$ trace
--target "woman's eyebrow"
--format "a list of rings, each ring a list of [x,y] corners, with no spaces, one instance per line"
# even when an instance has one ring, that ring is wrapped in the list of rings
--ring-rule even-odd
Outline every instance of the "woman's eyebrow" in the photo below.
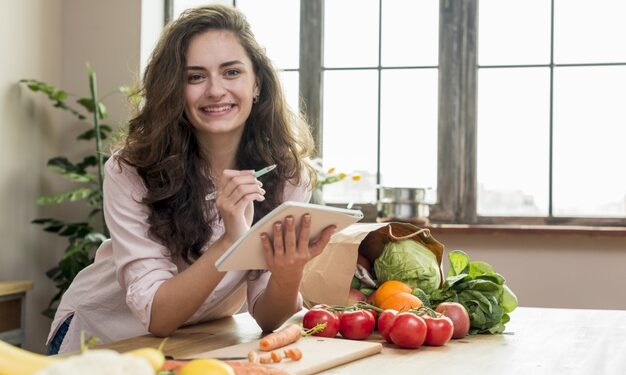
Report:
[[[242,61],[238,60],[231,60],[233,61],[228,61],[220,64],[219,68],[223,68],[235,65],[245,65]],[[189,70],[206,70],[206,68],[202,66],[197,66],[191,65],[193,66],[187,66],[186,69]]]

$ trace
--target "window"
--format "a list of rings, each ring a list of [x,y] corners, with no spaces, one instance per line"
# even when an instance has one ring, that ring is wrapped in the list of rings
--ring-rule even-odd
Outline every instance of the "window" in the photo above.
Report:
[[[476,0],[455,1],[367,0],[238,0],[233,3],[247,14],[260,41],[268,47],[268,54],[277,60],[293,107],[301,95],[326,166],[361,173],[364,179],[356,184],[349,181],[325,187],[325,199],[330,202],[375,203],[377,185],[404,187],[432,187],[436,202],[431,209],[431,219],[438,222],[609,225],[626,225],[626,148],[622,146],[626,122],[626,45],[621,40],[626,28],[620,17],[626,10],[619,0]],[[267,18],[281,8],[278,32],[262,28],[278,24]]]
[[[193,7],[210,4],[218,4],[233,5],[239,8],[246,16],[257,39],[262,46],[266,48],[267,53],[280,73],[280,77],[289,105],[296,110],[299,105],[299,37],[300,1],[286,0],[189,0],[168,0],[166,4],[167,12],[170,16],[166,20],[173,19],[186,9]],[[267,20],[268,10],[280,10],[280,23],[278,28],[277,23]]]

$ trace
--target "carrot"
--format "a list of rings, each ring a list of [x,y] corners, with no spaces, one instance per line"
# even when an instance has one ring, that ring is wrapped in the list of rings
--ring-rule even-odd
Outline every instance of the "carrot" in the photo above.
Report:
[[[301,336],[302,332],[301,327],[297,324],[292,324],[284,328],[275,332],[269,334],[262,338],[259,342],[259,346],[260,350],[265,351],[269,351],[280,348],[295,342],[299,340]]]
[[[257,363],[259,360],[259,356],[256,351],[250,351],[247,356],[248,360],[248,362],[253,363]]]
[[[277,363],[282,361],[282,356],[276,351],[272,351],[270,354],[273,362]]]
[[[297,361],[301,359],[303,355],[300,349],[296,348],[287,348],[289,349],[285,349],[284,352],[285,356],[290,358],[293,361]]]

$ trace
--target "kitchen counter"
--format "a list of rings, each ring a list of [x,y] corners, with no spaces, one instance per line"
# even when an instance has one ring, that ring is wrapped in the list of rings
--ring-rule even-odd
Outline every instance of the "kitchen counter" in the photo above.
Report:
[[[450,374],[456,373],[485,375],[494,374],[626,374],[626,311],[540,308],[519,307],[511,315],[511,320],[506,326],[506,333],[499,335],[476,335],[452,341],[442,347],[422,347],[416,350],[400,349],[385,342],[380,353],[324,371],[323,374],[417,374],[421,373]],[[223,347],[255,340],[261,337],[261,331],[249,314],[245,313],[232,317],[179,329],[168,340],[165,346],[165,353],[180,358]],[[122,352],[141,347],[157,347],[163,339],[148,335],[99,346],[117,350]],[[368,341],[384,342],[376,332]],[[301,322],[302,312],[293,317],[292,321]]]

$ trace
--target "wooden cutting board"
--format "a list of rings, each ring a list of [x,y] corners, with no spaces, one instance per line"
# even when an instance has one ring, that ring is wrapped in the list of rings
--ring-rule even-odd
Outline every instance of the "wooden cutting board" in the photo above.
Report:
[[[268,364],[267,366],[280,369],[291,374],[298,375],[314,374],[327,369],[331,368],[368,356],[382,352],[382,343],[332,338],[327,338],[311,336],[307,336],[295,343],[279,349],[281,354],[283,349],[291,347],[297,347],[303,352],[303,358],[297,362],[286,359],[279,363]],[[239,344],[190,356],[190,358],[245,357],[251,351],[257,351],[260,355],[265,353],[259,351],[259,340]]]

